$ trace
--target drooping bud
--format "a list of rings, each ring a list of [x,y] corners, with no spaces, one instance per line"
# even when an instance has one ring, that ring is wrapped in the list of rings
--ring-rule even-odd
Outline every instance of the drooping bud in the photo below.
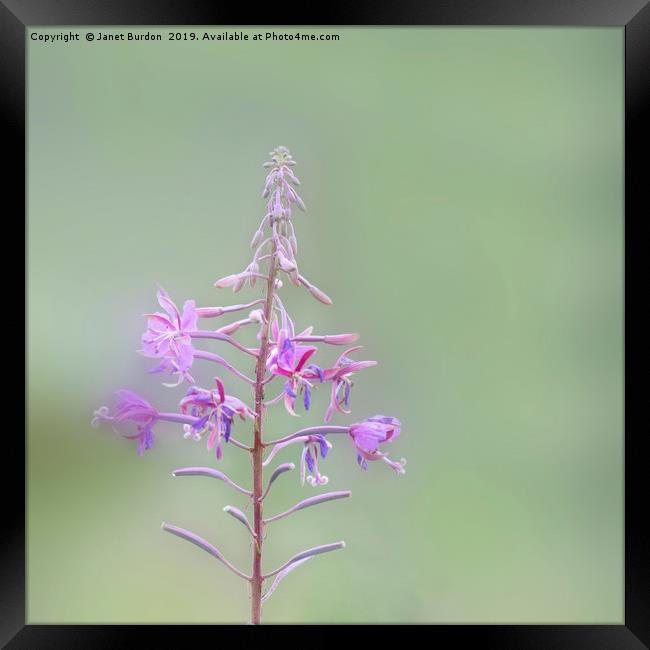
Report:
[[[300,286],[299,276],[296,261],[288,258],[282,251],[283,250],[278,249],[277,252],[278,259],[281,270],[286,272],[291,282],[296,286]]]
[[[287,176],[289,177],[290,181],[296,185],[300,185],[300,182],[291,169],[286,169]]]
[[[278,249],[277,252],[278,261],[281,269],[288,273],[295,270],[297,268],[296,263],[285,256],[282,250]]]
[[[333,304],[333,301],[321,290],[317,287],[312,284],[309,288],[310,293],[318,300],[322,303],[328,305]]]
[[[233,290],[234,293],[238,293],[244,286],[248,278],[248,274],[239,274],[241,275],[237,276],[237,281],[234,283]]]
[[[240,277],[240,274],[235,274],[226,276],[218,280],[213,285],[218,288],[225,288],[233,285],[237,283]]]
[[[249,280],[250,287],[254,287],[257,279],[257,275],[259,272],[259,266],[255,260],[247,267],[246,271],[250,273]]]
[[[307,286],[307,288],[311,295],[317,299],[320,302],[326,305],[331,305],[332,303],[331,298],[316,286],[311,284]]]
[[[309,282],[305,277],[299,274],[299,280],[301,284],[306,287],[311,294],[318,300],[324,304],[328,305],[332,305],[332,300],[324,292],[314,285]]]

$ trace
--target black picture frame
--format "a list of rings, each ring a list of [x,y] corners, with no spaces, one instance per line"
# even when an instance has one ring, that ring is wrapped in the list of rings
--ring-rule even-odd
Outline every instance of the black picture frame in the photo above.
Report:
[[[322,6],[319,18],[306,16],[306,7],[272,4],[258,8],[255,24],[310,25],[511,25],[534,26],[625,26],[625,262],[626,296],[628,279],[639,275],[642,241],[637,229],[642,220],[645,167],[642,157],[648,143],[648,124],[645,111],[650,97],[650,4],[645,0],[476,0],[430,1],[402,0],[398,3],[366,2]],[[25,143],[26,29],[36,26],[111,25],[250,25],[249,6],[213,2],[165,0],[0,0],[0,101],[5,149],[4,193],[5,224],[18,221],[26,209]],[[648,490],[644,430],[631,424],[641,404],[639,385],[627,381],[625,392],[625,621],[620,625],[427,625],[424,631],[430,643],[439,647],[465,642],[476,646],[525,649],[586,648],[590,650],[635,649],[650,646],[650,539],[643,526],[647,513],[643,494]],[[2,471],[4,527],[0,587],[0,642],[6,648],[115,648],[138,644],[153,645],[154,626],[112,626],[28,625],[25,620],[25,501],[15,474]],[[210,626],[161,626],[166,643],[186,645],[200,636],[220,644],[227,629],[220,630],[217,638]],[[625,305],[625,369],[627,378],[641,362],[637,353],[631,355],[631,340],[643,321],[627,299]],[[25,440],[7,433],[3,440],[4,455],[19,469],[25,453]]]

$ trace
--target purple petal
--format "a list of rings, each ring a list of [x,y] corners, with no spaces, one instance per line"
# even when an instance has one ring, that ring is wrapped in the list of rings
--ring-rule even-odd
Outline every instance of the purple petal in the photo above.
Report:
[[[286,381],[284,385],[284,391],[288,396],[292,398],[296,398],[296,394],[291,385],[291,381]]]
[[[306,368],[316,373],[319,379],[320,383],[323,383],[324,379],[325,379],[324,374],[324,372],[322,368],[315,364],[311,364]]]
[[[344,396],[344,405],[349,408],[349,402],[351,387],[350,383],[346,382]]]
[[[164,359],[162,362],[150,369],[148,371],[149,374],[156,374],[162,372],[166,370],[170,367],[170,363],[168,359]]]
[[[181,321],[181,328],[185,331],[192,331],[197,329],[198,315],[194,300],[188,300],[184,303]]]
[[[208,421],[210,415],[206,415],[193,423],[191,426],[192,430],[198,431],[202,429]]]
[[[321,456],[322,458],[326,458],[327,454],[328,454],[329,448],[326,441],[324,437],[319,435],[320,436],[317,436],[320,449]]]
[[[308,448],[306,454],[305,453],[305,458],[309,472],[313,473],[314,471],[315,463],[314,465],[314,460],[312,456],[311,450]]]
[[[160,286],[157,295],[158,301],[160,305],[170,316],[177,326],[180,325],[181,317],[179,312],[175,304],[171,299],[165,290]]]

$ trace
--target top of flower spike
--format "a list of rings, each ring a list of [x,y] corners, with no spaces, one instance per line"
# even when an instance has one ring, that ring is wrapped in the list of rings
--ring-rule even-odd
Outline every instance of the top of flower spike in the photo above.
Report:
[[[295,165],[296,163],[287,147],[281,145],[269,153],[272,161],[268,161],[263,164],[264,167],[271,167],[284,165],[291,166]]]

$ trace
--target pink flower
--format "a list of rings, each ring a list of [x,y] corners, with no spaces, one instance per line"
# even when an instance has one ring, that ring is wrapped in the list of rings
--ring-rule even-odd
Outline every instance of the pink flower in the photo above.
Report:
[[[115,411],[112,416],[106,406],[102,407],[95,412],[91,424],[96,427],[103,421],[111,422],[115,431],[119,433],[126,438],[138,440],[138,454],[141,455],[153,446],[154,436],[152,427],[158,419],[158,412],[152,405],[132,391],[123,389],[116,391],[117,398]]]
[[[162,358],[161,363],[149,371],[155,373],[168,370],[173,374],[179,375],[178,382],[170,386],[178,385],[185,379],[190,382],[194,381],[189,372],[193,362],[194,352],[189,332],[196,331],[198,317],[194,300],[188,300],[184,303],[182,315],[176,306],[164,289],[159,288],[157,295],[159,304],[168,313],[164,314],[158,312],[146,315],[148,319],[147,329],[142,336],[142,346],[141,353],[148,357]]]
[[[286,410],[292,415],[296,416],[295,409],[295,402],[299,391],[303,392],[303,402],[305,409],[309,410],[311,403],[311,390],[313,386],[312,380],[318,378],[321,382],[324,376],[321,369],[313,364],[307,366],[306,363],[317,350],[314,346],[297,345],[294,341],[293,323],[287,318],[287,324],[280,329],[276,320],[272,321],[272,334],[275,342],[272,348],[267,361],[267,367],[273,375],[286,377],[284,388],[284,401]]]
[[[328,423],[331,419],[334,411],[346,414],[350,414],[349,404],[351,392],[351,388],[353,384],[351,379],[353,374],[365,368],[374,366],[378,362],[369,360],[365,361],[355,361],[346,356],[359,349],[363,346],[356,346],[344,351],[337,360],[334,367],[324,370],[324,381],[332,381],[330,401],[323,420]]]
[[[222,455],[222,439],[229,442],[234,416],[238,415],[243,421],[247,416],[254,418],[254,412],[249,408],[238,398],[225,394],[223,383],[219,378],[215,378],[216,390],[208,390],[194,386],[189,389],[180,403],[182,414],[190,413],[194,417],[198,418],[195,422],[184,426],[185,433],[184,437],[199,440],[207,434],[207,447],[209,451],[216,447],[215,453],[218,460]]]
[[[332,446],[330,442],[322,435],[311,435],[306,438],[301,456],[300,469],[301,483],[304,484],[305,480],[312,486],[320,486],[328,484],[328,477],[320,474],[318,467],[318,459],[319,453],[324,460]]]
[[[391,442],[398,437],[401,431],[401,422],[395,418],[388,416],[377,415],[358,423],[352,424],[349,428],[349,434],[358,452],[357,461],[361,469],[367,469],[367,461],[382,460],[394,469],[399,474],[405,473],[404,466],[406,462],[403,458],[400,462],[390,460],[386,454],[380,451],[379,444]]]

